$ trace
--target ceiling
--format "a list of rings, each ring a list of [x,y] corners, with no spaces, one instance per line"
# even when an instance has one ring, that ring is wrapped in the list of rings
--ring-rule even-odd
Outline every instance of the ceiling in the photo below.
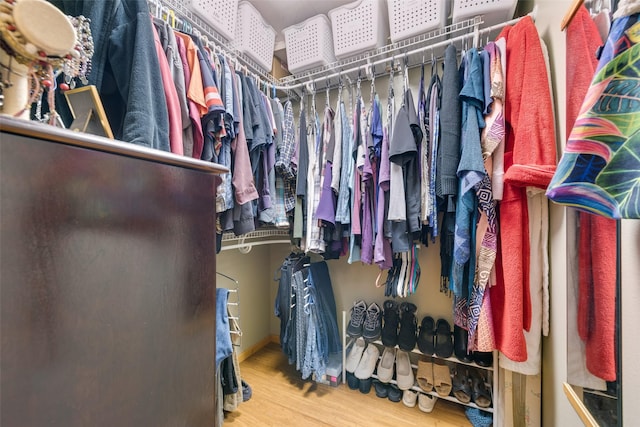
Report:
[[[285,50],[284,37],[282,31],[285,28],[302,22],[309,18],[319,14],[325,14],[332,9],[353,2],[353,0],[250,0],[250,2],[260,13],[265,20],[274,28],[277,33],[276,38],[275,55],[284,60]]]

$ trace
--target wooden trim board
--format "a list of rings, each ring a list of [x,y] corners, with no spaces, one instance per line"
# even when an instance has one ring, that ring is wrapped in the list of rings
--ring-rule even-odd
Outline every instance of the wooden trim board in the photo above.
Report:
[[[238,361],[239,363],[245,360],[272,342],[279,344],[279,337],[275,335],[270,335],[242,352],[238,356]]]

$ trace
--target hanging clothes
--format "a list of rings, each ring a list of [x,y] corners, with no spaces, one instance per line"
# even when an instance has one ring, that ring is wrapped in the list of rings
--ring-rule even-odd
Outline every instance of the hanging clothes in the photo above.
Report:
[[[98,92],[115,139],[165,151],[170,151],[169,130],[167,106],[164,97],[157,96],[157,91],[163,84],[153,38],[152,23],[149,17],[149,7],[146,0],[132,0],[127,3],[127,7],[118,7],[120,0],[107,0],[98,2],[91,0],[50,0],[54,5],[67,15],[76,16],[83,15],[89,19],[95,52],[92,58],[91,71],[88,75],[88,84],[96,86]],[[70,123],[72,119],[70,112],[62,106],[67,104],[62,94],[56,104],[59,113]]]
[[[185,74],[183,68],[183,64],[177,43],[175,33],[168,23],[155,17],[153,23],[157,30],[162,47],[168,62],[170,74],[177,93],[180,110],[180,120],[182,132],[181,138],[183,145],[183,156],[192,157],[193,149],[193,131],[189,113],[189,109],[186,94]]]
[[[491,298],[496,336],[496,345],[501,352],[514,361],[522,361],[527,359],[523,331],[531,328],[531,309],[529,285],[529,241],[526,186],[546,188],[555,169],[555,133],[549,81],[539,36],[532,18],[525,17],[512,27],[506,27],[499,35],[507,40],[507,84],[505,118],[507,125],[505,153],[505,169],[504,196],[500,206],[502,271],[495,286],[491,288]],[[526,43],[527,49],[521,49]]]
[[[449,45],[445,50],[440,119],[440,141],[437,161],[436,188],[436,194],[438,198],[438,211],[443,213],[440,233],[441,287],[448,288],[449,279],[451,271],[455,229],[455,209],[458,186],[456,173],[460,159],[461,106],[459,97],[460,89],[460,79],[457,62],[457,51],[454,45]]]
[[[438,209],[436,185],[438,170],[438,154],[440,143],[440,116],[442,85],[437,72],[434,72],[431,79],[429,90],[426,97],[427,105],[424,105],[427,109],[424,119],[425,129],[428,134],[428,144],[425,148],[429,151],[428,158],[429,164],[428,168],[429,178],[427,179],[428,191],[428,202],[426,207],[428,211],[425,217],[428,224],[428,232],[423,240],[430,239],[433,244],[439,234]]]

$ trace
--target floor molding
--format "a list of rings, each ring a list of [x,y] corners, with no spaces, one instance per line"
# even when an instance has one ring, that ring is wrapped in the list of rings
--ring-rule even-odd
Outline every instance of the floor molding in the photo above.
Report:
[[[238,361],[239,363],[245,360],[266,346],[270,343],[275,343],[279,344],[279,337],[276,335],[270,335],[242,352],[238,356]]]

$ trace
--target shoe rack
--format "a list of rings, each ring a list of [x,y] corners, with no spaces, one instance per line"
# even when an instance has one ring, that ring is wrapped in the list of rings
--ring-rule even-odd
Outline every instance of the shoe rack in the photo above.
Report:
[[[497,412],[496,401],[498,401],[498,374],[499,370],[497,369],[498,357],[497,351],[493,351],[493,362],[491,366],[481,366],[474,362],[465,362],[458,359],[454,356],[443,358],[436,355],[427,355],[421,352],[416,346],[409,354],[414,378],[414,383],[410,390],[429,395],[461,405],[478,409],[485,412],[492,413],[495,421],[497,418]],[[417,380],[417,373],[418,367],[417,362],[421,359],[432,363],[435,362],[444,363],[448,366],[451,377],[451,384],[453,385],[453,376],[455,371],[460,366],[466,366],[475,369],[481,370],[485,379],[485,384],[490,387],[491,401],[491,406],[484,408],[479,406],[471,400],[468,404],[457,399],[453,394],[453,387],[451,392],[446,396],[441,395],[436,392],[435,388],[431,391],[427,392],[418,385]],[[342,357],[343,361],[342,366],[342,370],[343,384],[346,384],[346,371],[347,349],[356,338],[350,337],[347,334],[348,315],[346,311],[342,311],[342,330],[343,344]],[[372,341],[367,341],[367,344],[373,344],[379,347],[380,353],[378,364],[382,358],[383,352],[385,347],[380,339]],[[397,386],[397,380],[394,378],[388,382]],[[379,379],[375,371],[372,376],[375,379]],[[394,349],[399,350],[399,346],[397,344]]]

